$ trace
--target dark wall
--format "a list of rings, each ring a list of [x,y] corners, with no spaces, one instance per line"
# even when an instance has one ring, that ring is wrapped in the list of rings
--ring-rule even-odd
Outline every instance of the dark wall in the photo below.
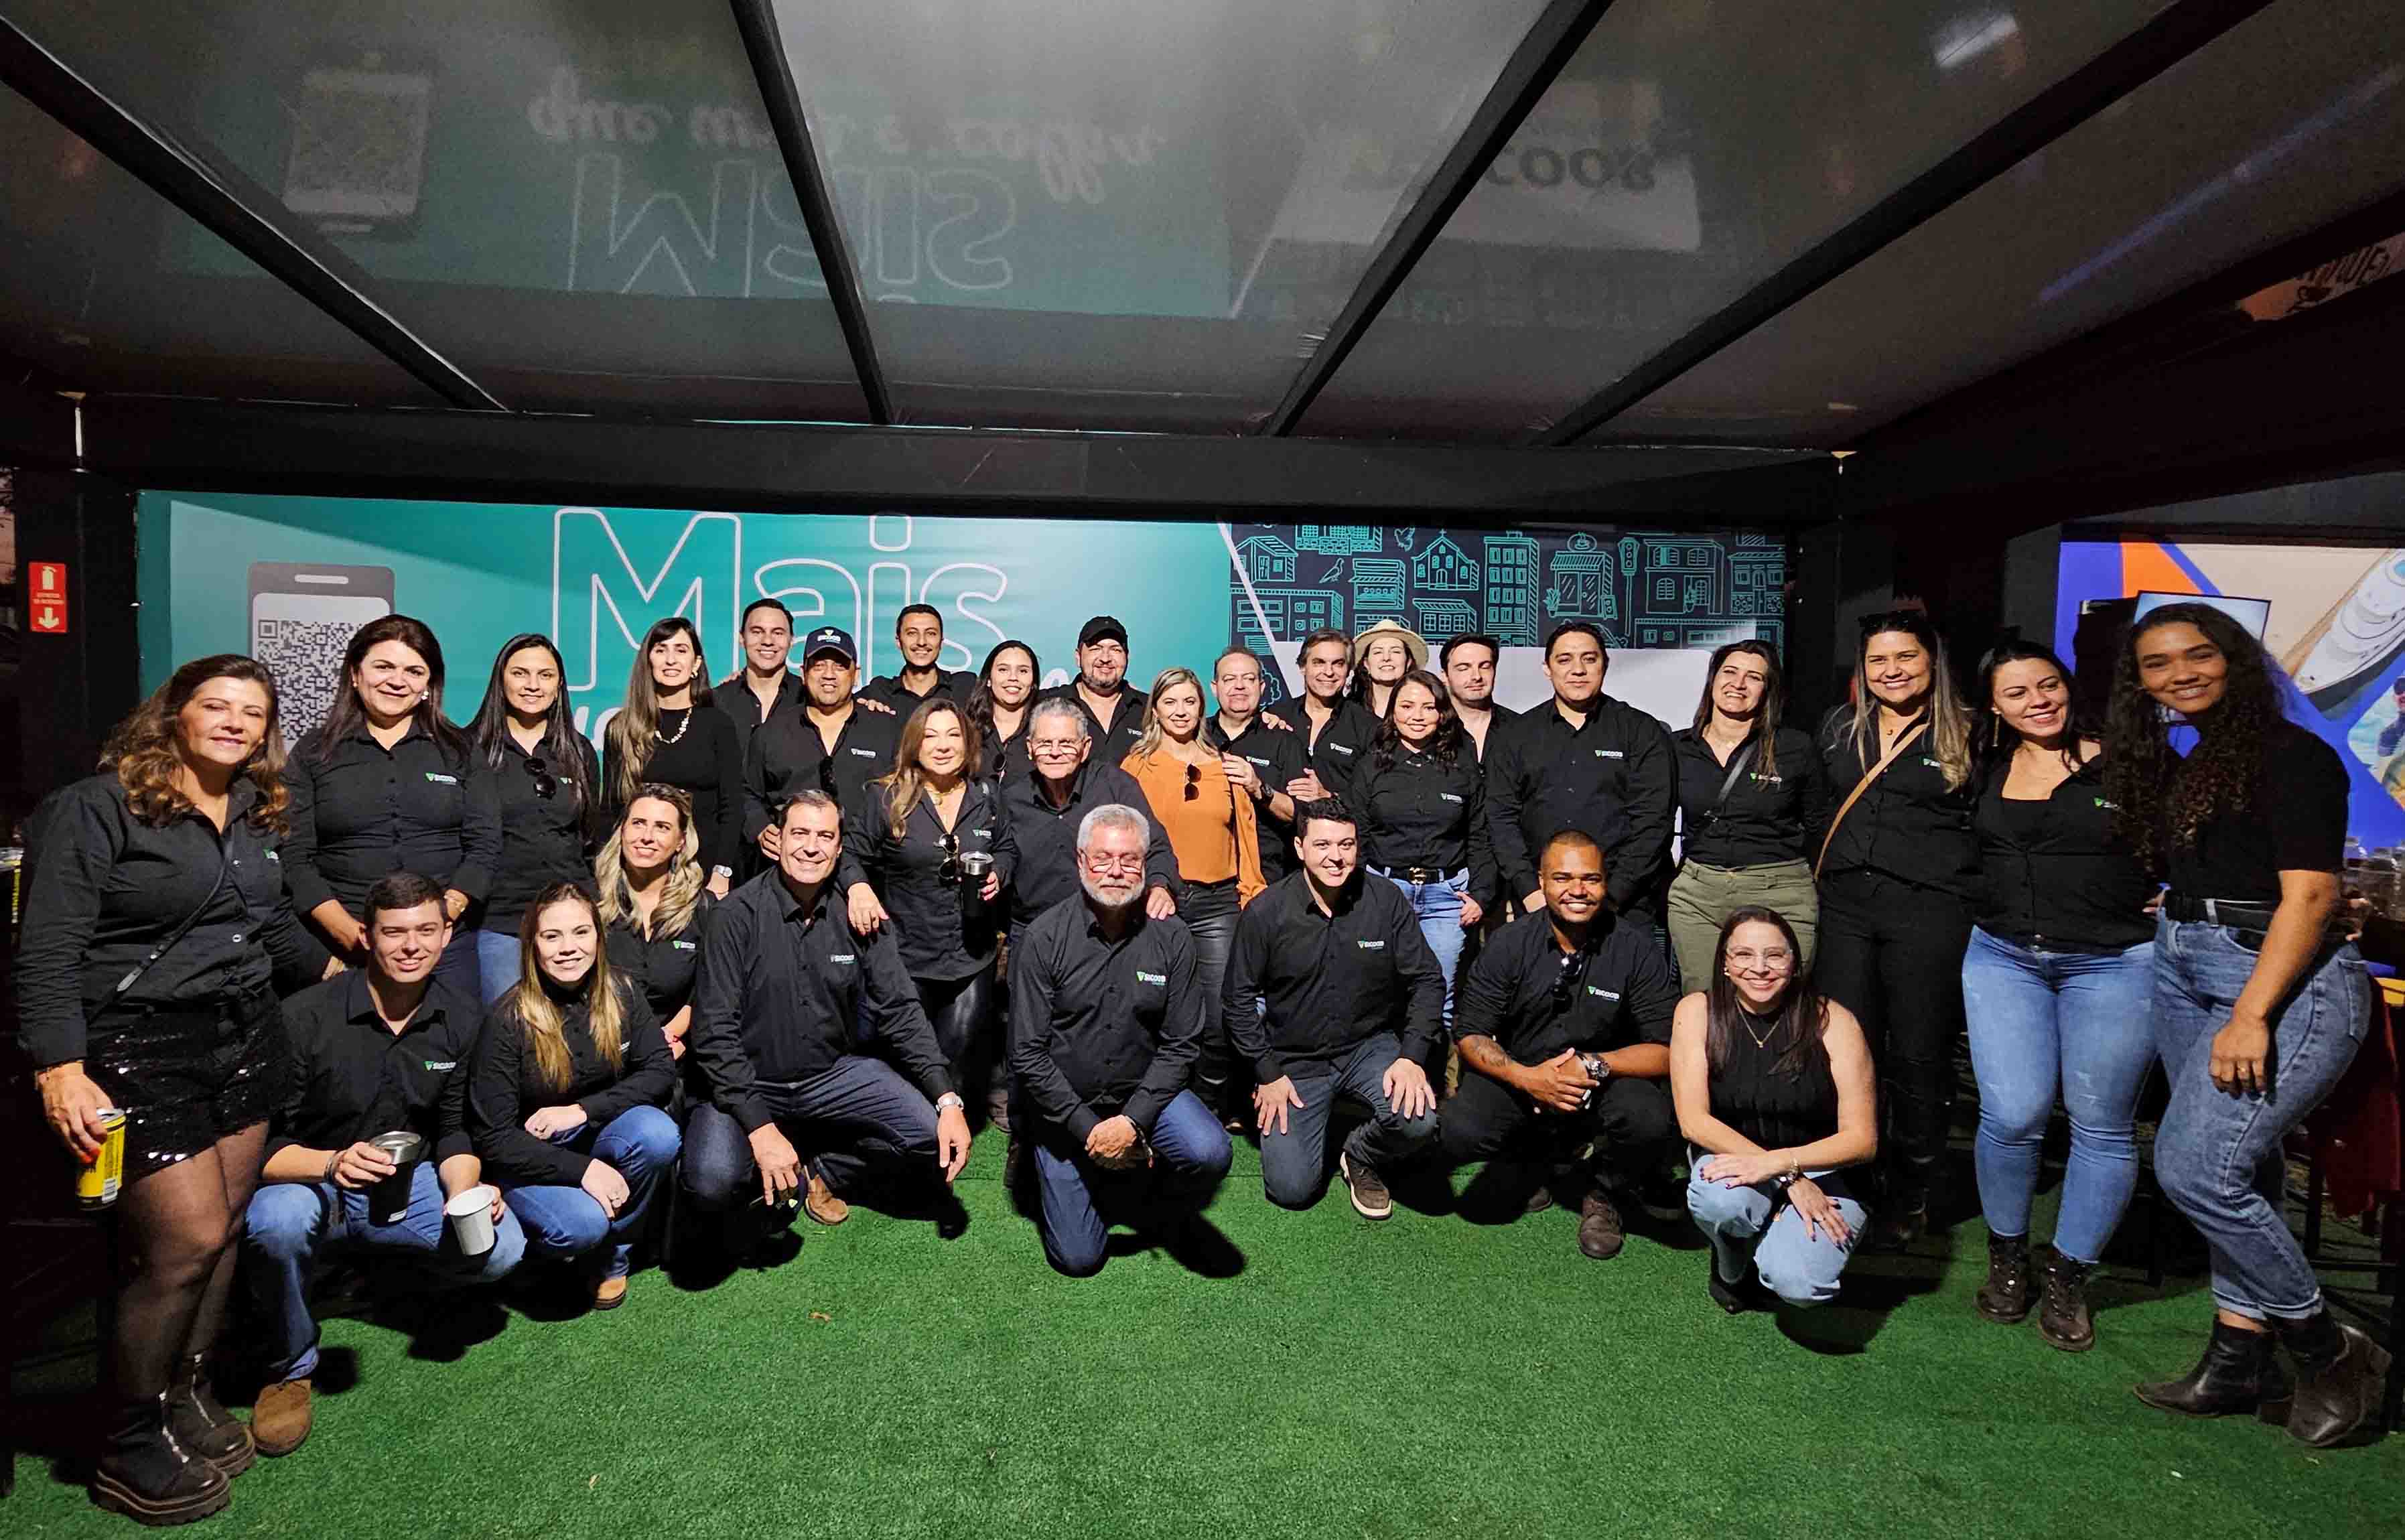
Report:
[[[16,478],[17,546],[21,570],[35,561],[59,561],[67,564],[69,628],[64,636],[23,634],[18,676],[21,744],[17,769],[20,796],[35,799],[50,788],[91,773],[105,733],[138,701],[139,662],[136,625],[134,495],[132,489],[70,473],[21,471]]]

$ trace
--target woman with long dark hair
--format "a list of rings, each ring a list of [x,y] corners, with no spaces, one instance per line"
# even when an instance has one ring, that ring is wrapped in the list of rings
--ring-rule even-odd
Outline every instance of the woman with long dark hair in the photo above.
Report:
[[[1864,1229],[1866,1210],[1843,1172],[1872,1158],[1877,1149],[1876,1084],[1868,1047],[1857,1019],[1843,1004],[1821,996],[1802,969],[1800,945],[1792,925],[1775,910],[1745,905],[1729,914],[1716,941],[1714,972],[1706,988],[1683,997],[1673,1017],[1670,1085],[1681,1133],[1691,1145],[1689,1211],[1710,1242],[1709,1295],[1729,1314],[1779,1303],[1806,1308],[1834,1299],[1848,1257]]]
[[[497,653],[484,698],[468,734],[476,756],[495,782],[502,825],[502,851],[476,938],[484,1002],[489,1005],[519,981],[522,949],[519,931],[527,907],[544,888],[586,878],[588,835],[600,777],[592,745],[576,730],[565,693],[563,659],[547,637],[529,633],[511,637]]]
[[[1445,1020],[1452,1020],[1456,974],[1468,932],[1478,927],[1499,896],[1500,881],[1489,841],[1480,766],[1442,679],[1425,669],[1412,669],[1395,682],[1366,763],[1357,776],[1352,801],[1359,817],[1360,861],[1369,871],[1395,883],[1408,898],[1446,979]]]
[[[1007,1127],[1006,1077],[992,1073],[999,1058],[1000,1001],[995,989],[997,945],[1004,929],[1002,893],[1017,862],[1017,846],[997,783],[983,775],[979,735],[964,706],[939,695],[919,706],[904,723],[893,773],[874,783],[875,801],[846,819],[847,866],[866,877],[847,894],[854,927],[866,931],[888,915],[897,931],[902,957],[965,1103],[984,1106],[987,1121]]]
[[[476,931],[463,920],[488,894],[504,844],[496,778],[442,707],[445,664],[431,629],[409,616],[390,615],[368,623],[355,633],[345,653],[344,684],[322,723],[301,738],[285,767],[289,831],[280,861],[294,905],[339,956],[353,963],[364,962],[363,904],[368,889],[385,876],[403,871],[425,877],[445,889],[443,907],[456,931],[435,973],[470,999],[481,999]]]
[[[2259,643],[2232,619],[2206,603],[2172,603],[2138,620],[2118,657],[2107,726],[2106,789],[2126,836],[2170,882],[2156,929],[2153,1027],[2172,1091],[2155,1142],[2155,1171],[2167,1197],[2207,1239],[2216,1316],[2203,1357],[2185,1378],[2136,1387],[2149,1405],[2199,1416],[2255,1410],[2315,1447],[2344,1442],[2376,1416],[2389,1355],[2354,1327],[2330,1318],[2314,1270],[2284,1220],[2284,1140],[2339,1083],[2367,1031],[2369,1002],[2365,969],[2342,923],[2341,887],[2349,779],[2336,750],[2282,715],[2281,687]],[[2197,745],[2183,760],[2172,746],[2166,717],[2173,712],[2197,731]],[[2275,1340],[2299,1370],[2293,1389],[2273,1351]]]
[[[2147,1014],[2154,984],[2152,887],[2141,860],[2115,827],[2099,736],[2079,719],[2072,673],[2046,646],[2013,639],[1991,649],[1979,664],[1974,738],[1978,789],[1974,816],[1982,872],[1973,932],[1962,965],[1962,985],[1980,1103],[1975,1165],[1989,1237],[1989,1273],[1975,1304],[1986,1320],[2017,1323],[2032,1310],[2031,1208],[2041,1169],[2041,1145],[2059,1089],[2070,1117],[2071,1147],[2052,1245],[2043,1256],[2038,1331],[2049,1345],[2076,1352],[2093,1346],[2095,1330],[2084,1286],[2126,1209],[2138,1171],[2133,1135],[2136,1101],[2156,1053]]]
[[[995,645],[986,655],[968,700],[969,711],[984,741],[987,762],[998,780],[1029,774],[1026,731],[1029,713],[1041,681],[1041,665],[1031,645],[1008,638]]]
[[[640,787],[595,860],[594,880],[614,970],[639,983],[674,1057],[682,1057],[710,916],[716,904],[698,861],[699,839],[692,822],[690,799],[682,789],[649,782]]]
[[[525,1232],[528,1254],[561,1261],[593,1258],[589,1295],[593,1309],[613,1309],[626,1300],[632,1244],[655,1184],[674,1161],[681,1142],[677,1125],[664,1109],[675,1085],[674,1060],[640,989],[612,969],[595,902],[580,883],[547,886],[523,911],[521,976],[487,1017],[469,1074],[464,1120],[487,1180],[496,1183]]]
[[[1354,673],[1348,693],[1374,718],[1383,720],[1387,714],[1393,693],[1407,673],[1427,670],[1430,651],[1425,639],[1394,619],[1376,621],[1353,638],[1349,654]]]
[[[91,1490],[98,1505],[153,1524],[182,1523],[225,1507],[229,1477],[248,1467],[256,1452],[247,1430],[213,1397],[204,1365],[223,1324],[236,1259],[231,1238],[258,1182],[284,1058],[275,985],[293,990],[333,971],[327,954],[297,924],[282,884],[278,853],[288,806],[275,686],[270,671],[248,657],[225,653],[186,663],[110,735],[98,774],[51,793],[32,818],[17,982],[20,1040],[33,1061],[46,1121],[78,1164],[99,1155],[113,1110],[124,1118],[122,1184],[116,1201],[125,1265],[107,1320],[106,1380],[115,1403]]]
[[[1811,965],[1820,907],[1811,864],[1813,833],[1827,821],[1828,777],[1808,733],[1783,725],[1784,679],[1776,650],[1764,641],[1742,638],[1714,651],[1692,725],[1672,735],[1681,831],[1681,863],[1668,889],[1664,915],[1683,980],[1700,988],[1711,978],[1711,958],[1726,914],[1748,904],[1779,910],[1797,933],[1802,965]]]
[[[690,620],[672,615],[654,623],[647,632],[632,666],[624,707],[612,718],[604,735],[604,781],[612,808],[623,810],[644,782],[679,786],[690,795],[710,892],[724,899],[741,854],[744,803],[742,749],[732,721],[713,704],[701,638]]]
[[[1885,1094],[1884,1187],[1873,1248],[1899,1249],[1927,1227],[1929,1199],[1949,1128],[1953,1044],[1963,1029],[1961,974],[1977,875],[1969,725],[1942,643],[1925,613],[1897,609],[1862,622],[1854,709],[1833,720],[1820,748],[1837,805],[1820,845],[1821,939],[1815,974],[1822,991],[1855,1014],[1873,1050]]]

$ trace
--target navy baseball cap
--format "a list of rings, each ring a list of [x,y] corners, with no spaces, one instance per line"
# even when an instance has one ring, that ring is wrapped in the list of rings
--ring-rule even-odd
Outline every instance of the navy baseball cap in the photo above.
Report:
[[[857,665],[857,652],[852,637],[845,630],[830,626],[816,629],[809,633],[804,645],[803,661],[806,665],[823,653],[834,653],[848,665]]]

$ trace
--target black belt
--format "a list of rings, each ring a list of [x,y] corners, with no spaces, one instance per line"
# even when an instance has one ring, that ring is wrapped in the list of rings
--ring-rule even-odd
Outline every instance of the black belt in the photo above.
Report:
[[[1450,870],[1424,867],[1403,867],[1394,868],[1371,867],[1377,875],[1415,883],[1449,882],[1458,875],[1466,875],[1466,869]]]
[[[2267,931],[2278,907],[2276,903],[2248,901],[2187,898],[2177,894],[2169,894],[2163,900],[2162,912],[2175,921],[2213,923],[2247,931]]]

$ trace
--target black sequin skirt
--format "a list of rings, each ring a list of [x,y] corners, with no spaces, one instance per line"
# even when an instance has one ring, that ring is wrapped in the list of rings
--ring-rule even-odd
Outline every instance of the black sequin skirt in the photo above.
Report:
[[[268,1119],[282,1094],[288,1062],[278,1005],[271,993],[193,1010],[105,1009],[89,1021],[85,1071],[127,1116],[124,1172],[128,1183],[207,1150],[220,1139]]]

